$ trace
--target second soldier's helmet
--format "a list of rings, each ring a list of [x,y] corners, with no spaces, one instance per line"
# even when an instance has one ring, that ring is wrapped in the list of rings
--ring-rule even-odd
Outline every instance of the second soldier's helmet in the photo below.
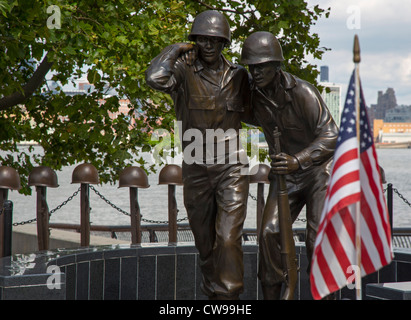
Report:
[[[252,33],[244,42],[241,55],[241,63],[249,65],[263,63],[270,61],[283,61],[284,59],[282,49],[280,44],[276,37],[272,33],[264,31],[257,31],[259,32]]]
[[[192,27],[191,31],[188,37],[189,41],[195,41],[195,36],[209,36],[220,37],[225,39],[227,44],[231,42],[231,35],[230,26],[227,20],[224,15],[216,11],[212,10],[208,10],[201,13],[195,18]]]

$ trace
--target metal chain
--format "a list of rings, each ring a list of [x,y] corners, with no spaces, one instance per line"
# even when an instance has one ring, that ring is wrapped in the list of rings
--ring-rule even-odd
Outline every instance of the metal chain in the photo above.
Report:
[[[90,185],[90,188],[104,201],[113,208],[125,215],[130,216],[130,213],[129,213],[117,206],[108,199],[103,195],[94,187]],[[168,220],[162,220],[164,221],[158,220],[154,220],[146,219],[141,216],[141,220],[148,223],[161,224],[168,224]],[[181,222],[189,219],[186,217],[184,218],[177,219],[177,222]]]
[[[252,193],[249,193],[249,196],[252,200],[257,201],[257,198],[254,196],[250,194]]]
[[[15,226],[23,225],[32,223],[36,221],[38,219],[36,218],[33,219],[20,222],[13,223],[12,225]]]
[[[50,211],[49,212],[49,216],[51,216],[51,214],[58,210],[69,202],[80,192],[81,188],[80,186],[75,192],[59,205],[55,208]],[[33,218],[35,219],[32,219],[25,221],[13,223],[13,226],[16,226],[28,224],[35,222],[37,219],[38,218]]]
[[[294,221],[307,222],[307,219],[298,218]],[[249,196],[252,200],[257,201],[257,198],[249,193]]]
[[[404,202],[405,203],[410,207],[411,207],[411,203],[395,188],[393,188],[393,190]]]
[[[50,211],[50,215],[56,211],[58,210],[69,202],[81,191],[81,187],[79,187],[78,190],[77,190],[70,196],[69,196],[67,200],[63,202],[55,208]]]
[[[100,198],[113,208],[120,212],[121,213],[125,215],[130,216],[130,213],[127,212],[120,208],[114,204],[99,192],[94,186],[90,185],[90,189],[94,191]]]

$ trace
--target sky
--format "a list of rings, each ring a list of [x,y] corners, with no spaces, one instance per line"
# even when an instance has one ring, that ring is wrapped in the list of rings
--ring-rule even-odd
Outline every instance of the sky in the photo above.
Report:
[[[394,88],[398,105],[411,105],[411,0],[307,0],[309,6],[311,7],[317,4],[322,8],[332,7],[329,18],[324,17],[318,20],[311,30],[319,35],[320,45],[332,49],[324,54],[321,61],[308,57],[308,61],[315,64],[319,67],[325,65],[329,67],[329,81],[343,85],[342,98],[344,104],[346,91],[350,76],[354,68],[353,57],[353,46],[355,33],[359,38],[361,53],[361,62],[359,66],[361,81],[367,106],[377,103],[378,91],[386,92],[387,88]]]

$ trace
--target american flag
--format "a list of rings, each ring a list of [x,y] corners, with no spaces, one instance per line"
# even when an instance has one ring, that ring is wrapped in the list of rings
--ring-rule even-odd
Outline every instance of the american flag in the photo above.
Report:
[[[356,247],[356,214],[359,208],[360,213],[361,255],[361,277],[374,272],[391,262],[392,258],[391,232],[387,208],[383,192],[377,158],[369,123],[361,86],[359,84],[360,100],[360,137],[357,139],[357,121],[355,103],[356,94],[355,85],[355,69],[350,80],[342,116],[340,128],[331,175],[317,235],[312,259],[310,276],[311,290],[314,299],[319,299],[351,283],[353,279],[353,269],[356,265],[358,270]],[[360,144],[360,157],[358,157],[358,140]]]

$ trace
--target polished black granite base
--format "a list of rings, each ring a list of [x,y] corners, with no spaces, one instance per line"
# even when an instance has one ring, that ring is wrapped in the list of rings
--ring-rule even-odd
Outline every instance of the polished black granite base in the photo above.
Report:
[[[166,243],[144,244],[139,246],[127,245],[118,245],[71,249],[60,249],[29,254],[20,254],[0,259],[0,299],[5,300],[21,299],[75,300],[203,300],[207,298],[200,290],[201,273],[198,264],[198,253],[193,243],[184,243],[170,245]],[[395,261],[378,272],[363,279],[364,291],[367,284],[374,283],[406,281],[411,280],[411,250],[403,250],[395,252]],[[243,300],[255,300],[262,299],[261,288],[257,277],[258,257],[258,245],[254,243],[244,243],[244,291],[240,297]],[[308,282],[307,267],[308,263],[303,245],[297,245],[297,256],[300,270],[295,296],[296,300],[308,300],[312,299]],[[337,293],[337,299],[354,299],[355,291],[344,288]]]
[[[379,300],[411,300],[411,282],[410,281],[406,282],[383,283],[379,284],[367,284],[367,295],[370,299]]]

